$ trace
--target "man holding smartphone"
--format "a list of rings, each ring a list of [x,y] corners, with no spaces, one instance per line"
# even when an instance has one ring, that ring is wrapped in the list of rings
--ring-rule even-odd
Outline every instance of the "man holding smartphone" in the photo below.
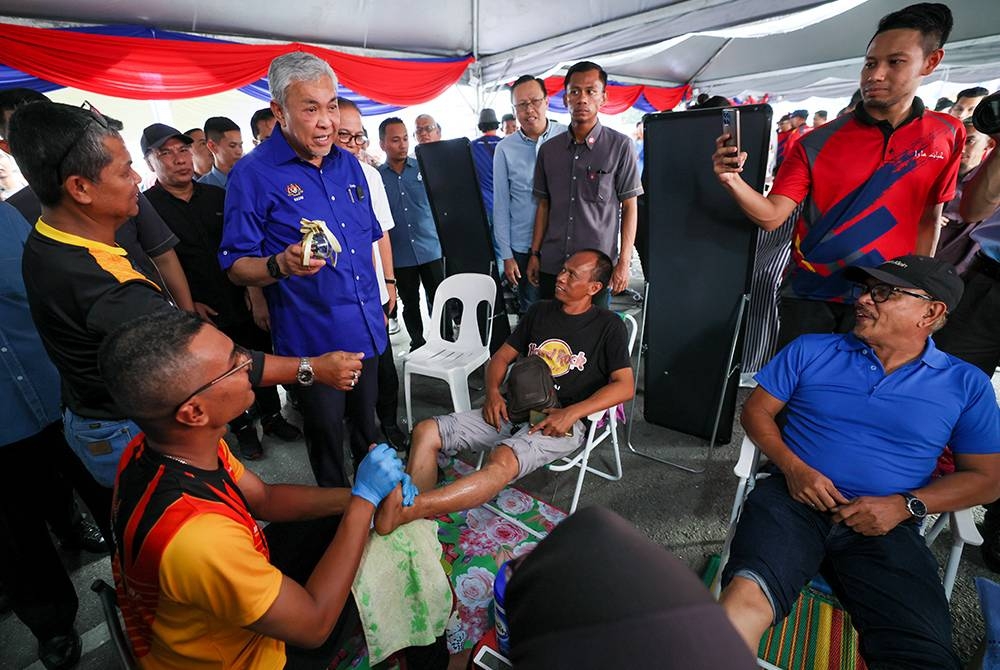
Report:
[[[727,135],[718,137],[713,162],[719,180],[749,218],[766,230],[775,230],[802,204],[792,240],[792,258],[781,289],[779,348],[803,333],[849,332],[854,320],[850,284],[843,277],[844,268],[855,265],[877,265],[887,259],[910,253],[933,256],[943,204],[953,197],[965,132],[959,120],[926,109],[915,93],[925,77],[932,73],[944,57],[943,47],[952,27],[951,11],[944,5],[923,3],[899,10],[882,18],[867,51],[860,79],[863,103],[852,112],[800,138],[789,150],[767,198],[754,190],[739,176],[747,156],[739,147],[726,146]]]

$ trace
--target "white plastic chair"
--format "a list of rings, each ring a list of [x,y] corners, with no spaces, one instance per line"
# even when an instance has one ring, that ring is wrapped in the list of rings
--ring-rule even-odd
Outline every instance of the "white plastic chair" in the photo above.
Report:
[[[965,544],[980,546],[984,541],[976,527],[971,508],[941,514],[932,522],[928,519],[921,530],[929,547],[947,524],[951,527],[952,543],[942,580],[947,600],[950,600],[962,553]],[[734,469],[739,481],[730,517],[730,522],[721,557],[719,568],[712,586],[713,593],[717,598],[720,591],[722,571],[728,561],[732,542],[744,501],[754,487],[758,480],[769,475],[759,473],[760,451],[748,436],[744,436],[739,457]]]
[[[411,393],[411,375],[420,375],[440,379],[448,383],[455,412],[471,410],[471,403],[468,385],[468,376],[490,358],[489,349],[497,286],[490,275],[474,273],[464,273],[447,277],[438,287],[435,294],[433,311],[425,345],[411,352],[405,360],[403,368],[405,401],[409,429],[413,429]],[[462,305],[463,323],[456,342],[445,340],[440,334],[446,314],[446,303],[452,299],[458,299]],[[478,307],[483,302],[487,303],[486,342],[482,342],[478,320]]]
[[[588,416],[590,424],[586,444],[575,456],[562,458],[547,466],[550,471],[561,472],[577,467],[579,471],[572,501],[569,511],[571,515],[577,508],[584,480],[587,473],[612,481],[619,481],[622,477],[622,470],[617,429],[616,406],[595,412]],[[592,466],[589,462],[592,452],[610,437],[612,446],[613,467],[606,471]],[[621,314],[628,330],[628,350],[631,358],[638,330],[638,326],[634,317],[629,314]],[[607,414],[608,420],[604,427],[599,429],[598,424]]]

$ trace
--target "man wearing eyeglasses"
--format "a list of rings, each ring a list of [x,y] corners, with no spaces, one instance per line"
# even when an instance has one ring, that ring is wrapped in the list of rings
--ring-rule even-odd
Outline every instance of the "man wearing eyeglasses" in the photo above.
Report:
[[[539,150],[535,168],[533,192],[538,201],[527,272],[529,280],[538,287],[541,299],[551,299],[554,295],[557,273],[568,258],[578,250],[588,248],[600,249],[616,263],[609,288],[611,293],[619,293],[627,288],[637,225],[637,197],[642,190],[635,152],[630,138],[601,124],[597,114],[607,99],[607,74],[597,63],[583,61],[570,66],[564,79],[564,101],[572,116],[569,133],[555,141],[546,142]],[[593,301],[599,306],[608,307],[610,294],[605,291]]]
[[[497,146],[493,162],[493,203],[494,215],[493,230],[495,253],[503,263],[503,271],[510,284],[517,287],[521,316],[538,298],[538,288],[528,280],[527,268],[537,207],[537,203],[532,193],[536,158],[540,148],[548,139],[566,131],[566,125],[547,119],[548,101],[544,81],[531,75],[523,75],[514,82],[511,89],[511,100],[520,129],[504,137]]]
[[[227,423],[253,403],[254,358],[211,325],[174,310],[137,319],[109,335],[100,351],[100,365],[115,400],[144,430],[123,455],[116,480],[114,515],[116,550],[112,565],[133,653],[143,668],[325,668],[340,649],[339,632],[349,633],[357,621],[349,593],[366,543],[375,506],[400,481],[414,493],[392,448],[377,445],[360,464],[353,489],[266,484],[231,454],[223,439]],[[273,522],[262,531],[255,518]]]
[[[377,359],[388,343],[370,245],[382,237],[361,166],[354,156],[338,147],[339,113],[336,75],[327,62],[305,52],[292,52],[272,60],[268,76],[272,97],[271,108],[279,124],[268,140],[237,162],[229,176],[224,225],[218,261],[235,284],[262,287],[267,301],[273,345],[277,354],[303,358],[302,376],[312,378],[307,358],[329,350],[351,351],[360,371],[346,390],[322,383],[302,385],[299,395],[306,443],[314,475],[321,486],[344,486],[348,481],[343,445],[345,416],[350,418],[350,445],[355,464],[359,463],[370,445],[378,440],[374,412],[377,392]],[[303,253],[303,227],[315,220],[324,222],[328,258]]]
[[[1000,411],[989,379],[973,366],[936,348],[931,337],[961,300],[964,284],[951,265],[925,256],[909,255],[872,267],[849,267],[843,277],[858,284],[853,333],[803,335],[784,348],[755,376],[759,386],[747,400],[741,419],[747,434],[777,469],[759,482],[745,502],[722,579],[721,603],[747,644],[755,650],[765,629],[787,616],[801,589],[818,571],[826,577],[860,633],[861,653],[870,668],[961,668],[951,648],[951,619],[936,562],[919,531],[925,516],[962,509],[995,499],[1000,491]],[[947,445],[955,453],[956,471],[932,480],[938,457]]]
[[[258,327],[247,304],[246,289],[232,283],[219,266],[217,256],[222,234],[225,191],[221,188],[194,180],[191,139],[169,126],[157,123],[144,128],[140,143],[146,162],[156,175],[156,182],[146,193],[148,199],[180,241],[176,250],[190,284],[198,316],[213,324],[242,346],[271,353],[270,335]],[[281,399],[275,386],[256,388],[255,412],[259,416],[263,433],[285,441],[299,440],[301,432],[281,415]],[[242,458],[255,461],[264,455],[253,417],[248,413],[234,420],[232,429],[238,440]]]
[[[422,114],[417,116],[414,122],[415,128],[413,136],[418,145],[442,140],[441,127],[430,114]]]

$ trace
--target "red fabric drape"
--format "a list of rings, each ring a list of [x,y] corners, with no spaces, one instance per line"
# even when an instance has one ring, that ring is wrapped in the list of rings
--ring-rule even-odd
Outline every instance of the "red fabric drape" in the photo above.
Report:
[[[645,86],[643,89],[643,94],[648,102],[659,111],[670,110],[678,105],[683,100],[691,96],[691,87],[687,85],[675,87],[661,87]]]
[[[659,111],[673,109],[681,100],[690,95],[690,86],[686,85],[675,87],[656,87],[641,85],[628,86],[624,85],[609,83],[607,87],[607,100],[600,110],[604,114],[617,114],[625,111],[634,105],[641,95],[645,95],[647,101]],[[552,76],[545,79],[546,92],[550,96],[561,94],[563,90],[563,77]]]
[[[113,37],[5,24],[0,24],[0,62],[29,74],[61,85],[113,96],[136,99],[176,99],[208,95],[238,88],[265,76],[271,60],[282,54],[298,50],[314,54],[330,63],[342,84],[355,92],[382,103],[398,105],[413,105],[431,100],[459,80],[472,58],[454,61],[410,61],[362,57],[304,44],[259,45],[165,40],[131,37]]]

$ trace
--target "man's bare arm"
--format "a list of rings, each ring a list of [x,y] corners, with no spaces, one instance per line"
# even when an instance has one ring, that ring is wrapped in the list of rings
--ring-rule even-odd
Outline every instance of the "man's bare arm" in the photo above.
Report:
[[[167,288],[174,300],[176,305],[181,309],[190,312],[195,310],[189,285],[178,257],[172,248],[161,254],[151,258],[160,273]]]
[[[636,197],[632,197],[621,202],[620,256],[613,272],[610,289],[615,295],[628,288],[629,270],[635,243],[638,210]]]
[[[992,502],[1000,497],[1000,454],[954,454],[956,471],[934,480],[928,485],[912,492],[926,504],[929,513],[950,512]]]
[[[230,268],[227,273],[230,280],[236,285],[264,287],[274,283],[279,280],[271,276],[267,268],[268,257],[247,257],[238,258]],[[311,258],[308,266],[302,266],[302,247],[300,242],[289,246],[280,253],[275,254],[275,259],[282,274],[286,276],[311,276],[320,271],[327,264],[324,259]]]
[[[633,398],[634,378],[631,366],[611,372],[609,383],[584,400],[564,408],[554,408],[546,411],[547,417],[533,426],[528,433],[540,432],[548,436],[558,437],[570,433],[575,422],[601,410],[612,408]]]
[[[264,482],[250,470],[246,470],[237,483],[245,497],[255,518],[273,522],[304,520],[344,514],[351,499],[351,490],[347,488],[329,488],[314,486],[282,484],[271,485]]]
[[[731,195],[746,215],[760,227],[768,231],[773,230],[781,226],[793,212],[797,204],[794,200],[780,194],[772,194],[766,197],[749,186],[740,174],[747,157],[746,152],[740,152],[737,156],[737,147],[725,147],[724,142],[730,136],[724,135],[716,139],[716,151],[713,155],[713,168],[721,184]]]
[[[536,213],[531,245],[529,253],[540,249],[548,226],[549,206],[549,202],[547,198],[539,198]],[[531,253],[527,263],[526,270],[529,282],[534,286],[538,286],[539,282],[540,264],[538,257]]]
[[[943,211],[944,203],[940,203],[935,206],[927,208],[919,220],[915,253],[919,255],[929,256],[933,256],[936,250],[940,231],[939,225]]]
[[[508,420],[506,403],[500,392],[500,387],[506,375],[507,369],[517,359],[518,351],[505,342],[491,358],[487,366],[485,377],[485,387],[486,397],[483,409],[484,420],[499,431],[502,421]]]
[[[973,179],[964,186],[960,207],[960,214],[963,220],[970,223],[984,220],[990,217],[1000,206],[1000,150],[995,149],[984,161]],[[1000,145],[1000,137],[994,136],[994,140]]]

